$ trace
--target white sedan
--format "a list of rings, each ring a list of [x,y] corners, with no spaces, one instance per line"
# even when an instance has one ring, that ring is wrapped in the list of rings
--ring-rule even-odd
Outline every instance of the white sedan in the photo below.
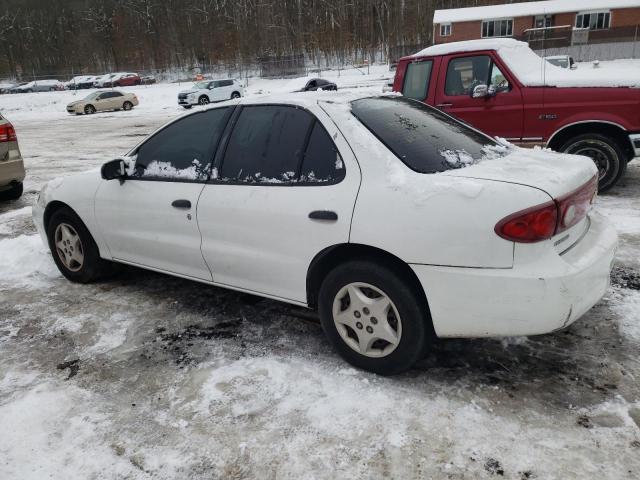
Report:
[[[390,375],[408,368],[425,354],[433,337],[480,337],[542,334],[564,328],[586,313],[605,294],[617,240],[616,232],[591,208],[597,187],[597,168],[588,158],[519,148],[498,142],[427,105],[394,95],[371,96],[342,93],[318,93],[236,100],[173,120],[136,146],[123,158],[106,163],[100,170],[55,180],[42,189],[33,212],[38,229],[50,248],[58,268],[72,282],[90,282],[100,277],[114,261],[317,309],[326,334],[339,353],[354,366]]]

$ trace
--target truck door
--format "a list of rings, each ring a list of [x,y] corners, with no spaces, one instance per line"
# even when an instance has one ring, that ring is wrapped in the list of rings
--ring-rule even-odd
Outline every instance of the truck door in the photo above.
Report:
[[[451,55],[444,58],[439,72],[435,103],[436,107],[470,124],[491,136],[498,136],[516,141],[522,140],[523,130],[523,104],[521,90],[501,65],[488,53]],[[476,85],[486,84],[492,92],[489,96],[481,98],[472,98],[471,94]]]

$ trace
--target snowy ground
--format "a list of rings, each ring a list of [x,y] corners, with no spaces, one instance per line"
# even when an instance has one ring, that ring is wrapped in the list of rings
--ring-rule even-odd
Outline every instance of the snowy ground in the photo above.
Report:
[[[142,104],[132,111],[78,117],[65,114],[64,105],[74,97],[69,91],[0,97],[0,108],[15,125],[27,166],[26,195],[17,202],[0,204],[0,479],[172,479],[391,478],[628,479],[640,477],[640,163],[637,159],[615,193],[599,197],[598,206],[618,227],[622,239],[612,286],[605,299],[566,332],[526,339],[438,341],[428,357],[408,374],[386,379],[352,369],[332,352],[316,319],[303,310],[279,303],[131,268],[111,280],[89,286],[72,284],[61,277],[36,234],[30,219],[31,204],[44,181],[94,167],[124,151],[167,120],[184,112],[176,105],[176,92],[186,86],[162,85],[135,89]],[[250,94],[289,88],[281,81],[251,81]],[[385,72],[377,72],[352,84],[382,84]]]

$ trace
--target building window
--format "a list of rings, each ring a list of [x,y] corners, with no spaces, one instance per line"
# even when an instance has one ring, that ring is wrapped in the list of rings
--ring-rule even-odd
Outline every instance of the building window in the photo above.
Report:
[[[548,28],[553,26],[553,19],[552,15],[536,15],[534,21],[534,28]]]
[[[441,24],[440,27],[440,36],[444,37],[452,35],[451,34],[452,30],[452,26],[449,22],[445,24]]]
[[[576,18],[576,28],[595,30],[609,29],[610,25],[611,15],[610,11],[598,11],[596,12],[577,13]]]
[[[500,20],[484,20],[482,23],[482,38],[499,37],[509,37],[513,35],[513,19],[502,19]]]

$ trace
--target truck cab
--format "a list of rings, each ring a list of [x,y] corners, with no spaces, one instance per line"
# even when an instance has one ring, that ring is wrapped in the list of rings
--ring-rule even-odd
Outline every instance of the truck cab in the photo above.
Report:
[[[523,146],[541,145],[563,152],[590,156],[599,168],[599,189],[603,191],[613,187],[625,172],[628,161],[640,155],[640,92],[632,83],[637,80],[607,78],[602,71],[595,74],[582,70],[568,70],[550,64],[539,57],[524,43],[509,39],[493,39],[451,43],[430,47],[412,56],[402,58],[399,62],[394,81],[393,90],[406,96],[426,103],[462,120],[489,135],[500,137]]]

